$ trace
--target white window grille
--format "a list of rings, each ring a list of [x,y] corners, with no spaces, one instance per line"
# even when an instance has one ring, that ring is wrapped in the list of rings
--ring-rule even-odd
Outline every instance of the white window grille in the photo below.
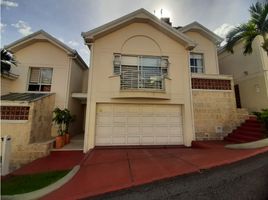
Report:
[[[204,68],[203,64],[204,64],[203,58],[203,54],[194,53],[190,53],[190,64],[191,72],[194,73],[204,73]]]
[[[164,78],[168,73],[168,67],[169,63],[168,61],[168,57],[144,56],[128,56],[115,54],[114,59],[114,74],[121,75],[121,89],[123,90],[136,89],[134,90],[141,89],[149,89],[164,90]]]

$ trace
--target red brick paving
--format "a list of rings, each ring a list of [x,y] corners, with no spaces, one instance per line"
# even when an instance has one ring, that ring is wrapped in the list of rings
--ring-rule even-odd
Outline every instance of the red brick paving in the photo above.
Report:
[[[176,148],[165,148],[109,149],[94,149],[84,161],[79,171],[72,180],[57,190],[41,199],[46,200],[63,199],[67,200],[83,198],[131,187],[137,185],[151,182],[157,180],[168,178],[184,174],[201,171],[199,169],[205,169],[230,163],[253,156],[260,153],[268,151],[268,147],[254,150],[237,150],[225,149],[226,142],[222,141],[203,142],[203,148],[184,148],[180,147]]]
[[[82,151],[54,151],[49,154],[51,155],[36,160],[24,166],[13,172],[12,171],[12,175],[17,175],[30,174],[46,172],[50,171],[54,171],[72,169],[75,165],[79,165],[85,155]]]

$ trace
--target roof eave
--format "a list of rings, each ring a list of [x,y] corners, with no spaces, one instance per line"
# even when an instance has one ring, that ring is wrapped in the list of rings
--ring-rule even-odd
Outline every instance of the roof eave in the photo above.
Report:
[[[217,45],[221,43],[224,39],[217,35],[213,32],[205,27],[201,24],[195,21],[195,22],[189,24],[179,29],[179,31],[183,32],[184,33],[188,31],[193,30],[201,31],[206,35],[208,36],[211,41]]]
[[[175,37],[185,44],[183,46],[192,47],[196,46],[195,42],[193,41],[187,36],[181,32],[174,30],[171,26],[164,22],[159,19],[155,16],[144,9],[138,9],[140,10],[134,11],[134,12],[117,19],[113,21],[96,28],[87,32],[82,32],[81,34],[84,39],[85,43],[93,43],[95,39],[96,39],[101,35],[105,35],[105,33],[118,29],[118,27],[123,26],[128,23],[144,21],[149,22],[158,26],[162,29],[168,32],[174,37]],[[142,14],[141,13],[146,15],[147,16],[143,18],[138,16],[138,14]]]

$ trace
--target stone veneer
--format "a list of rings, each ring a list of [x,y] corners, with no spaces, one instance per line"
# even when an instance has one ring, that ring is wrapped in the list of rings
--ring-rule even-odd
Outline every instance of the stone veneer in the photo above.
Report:
[[[221,139],[242,123],[248,116],[247,110],[241,109],[236,108],[235,98],[233,90],[192,90],[193,101],[194,115],[195,126],[196,140],[203,140],[207,139],[210,140],[217,139]],[[222,127],[222,133],[216,133],[216,127]]]
[[[10,164],[12,169],[18,168],[22,165],[30,162],[38,158],[48,155],[52,145],[51,136],[52,113],[54,106],[55,99],[55,95],[51,94],[36,101],[30,102],[21,102],[1,101],[1,106],[9,106],[7,107],[15,106],[17,107],[22,106],[29,107],[29,111],[28,120],[2,120],[1,125],[1,136],[7,135],[11,136],[11,162]]]

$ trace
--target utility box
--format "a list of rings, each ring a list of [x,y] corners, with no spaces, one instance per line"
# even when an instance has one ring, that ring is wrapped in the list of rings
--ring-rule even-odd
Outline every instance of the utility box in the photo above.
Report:
[[[11,137],[9,136],[5,136],[1,137],[1,175],[4,176],[8,174],[9,172],[9,168],[11,152]]]

